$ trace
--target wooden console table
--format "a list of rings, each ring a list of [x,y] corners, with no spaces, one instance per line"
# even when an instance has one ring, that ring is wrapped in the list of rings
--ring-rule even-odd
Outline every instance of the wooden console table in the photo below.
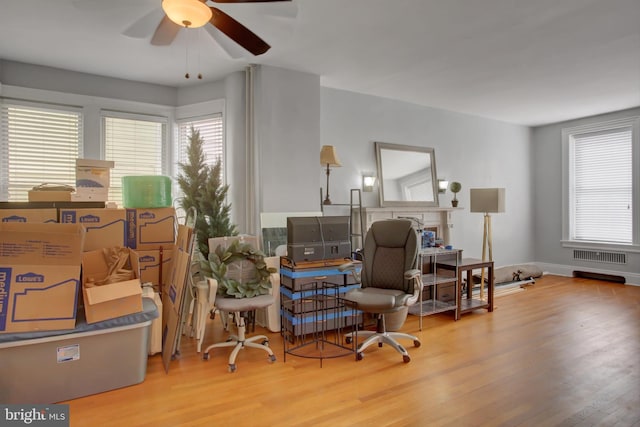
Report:
[[[455,320],[458,320],[462,314],[478,309],[486,308],[491,313],[494,307],[494,292],[495,286],[494,265],[494,261],[484,261],[474,258],[462,258],[462,260],[456,264],[447,261],[439,263],[439,267],[453,270],[457,268],[458,289],[455,316]],[[488,276],[487,297],[486,301],[477,297],[473,298],[473,279],[472,281],[473,270],[483,268],[488,268]],[[466,277],[467,287],[466,298],[462,298],[463,294],[462,279],[463,281],[463,272],[466,272]]]

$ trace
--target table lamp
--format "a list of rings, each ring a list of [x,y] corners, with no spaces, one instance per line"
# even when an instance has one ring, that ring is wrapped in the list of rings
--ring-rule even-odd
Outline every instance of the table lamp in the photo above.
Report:
[[[323,202],[324,205],[331,205],[332,203],[329,196],[329,185],[330,167],[340,167],[341,164],[337,157],[336,151],[334,146],[328,145],[323,145],[321,149],[320,156],[320,164],[324,166],[326,165],[327,189],[325,200]]]

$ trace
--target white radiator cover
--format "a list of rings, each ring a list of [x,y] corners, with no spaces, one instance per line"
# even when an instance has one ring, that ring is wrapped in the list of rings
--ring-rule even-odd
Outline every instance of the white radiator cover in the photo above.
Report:
[[[596,250],[574,249],[573,252],[573,258],[577,260],[606,263],[615,264],[626,264],[627,260],[626,253],[622,252],[617,252],[601,250]]]

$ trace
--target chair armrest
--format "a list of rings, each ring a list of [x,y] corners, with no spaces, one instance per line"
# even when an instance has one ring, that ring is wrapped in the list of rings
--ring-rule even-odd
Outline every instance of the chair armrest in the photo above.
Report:
[[[409,280],[420,276],[421,272],[419,269],[410,269],[412,270],[407,270],[404,274],[405,279]]]
[[[357,283],[361,283],[361,271],[363,270],[358,271],[356,266],[361,264],[359,263],[357,264],[353,262],[347,262],[349,263],[342,264],[338,266],[338,270],[342,272],[350,272],[354,278]]]
[[[423,289],[422,274],[421,270],[417,269],[410,269],[412,270],[407,270],[404,274],[405,279],[409,280],[413,280],[414,287],[413,292],[411,297],[407,299],[406,304],[408,306],[415,304],[418,300]]]

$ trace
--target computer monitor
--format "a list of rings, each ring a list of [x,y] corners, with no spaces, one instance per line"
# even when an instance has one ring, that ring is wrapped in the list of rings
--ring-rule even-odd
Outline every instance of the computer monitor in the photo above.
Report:
[[[351,254],[350,231],[350,216],[309,216],[307,217],[287,217],[287,256],[296,262],[326,259],[349,258]]]

